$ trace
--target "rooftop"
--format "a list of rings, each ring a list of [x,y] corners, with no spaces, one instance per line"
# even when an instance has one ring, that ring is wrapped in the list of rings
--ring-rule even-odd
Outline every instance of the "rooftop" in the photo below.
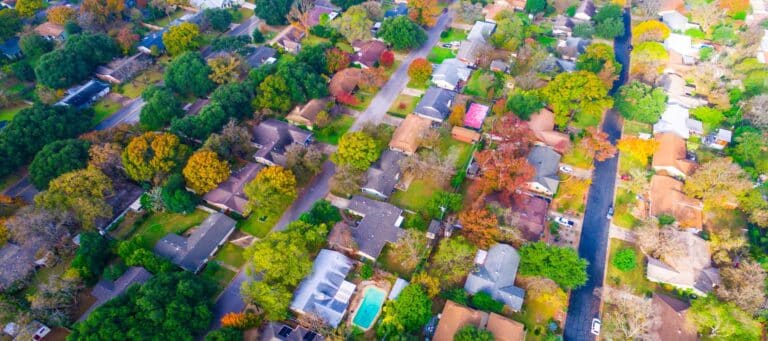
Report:
[[[686,196],[683,192],[683,183],[671,177],[660,175],[653,175],[650,182],[650,193],[649,197],[650,205],[650,214],[654,216],[665,215],[673,216],[682,227],[699,228],[703,227],[703,204],[698,200]]]
[[[390,196],[399,180],[400,170],[399,161],[406,156],[402,153],[391,150],[385,150],[377,162],[372,165],[368,170],[366,176],[366,182],[363,189],[376,194],[385,198]]]
[[[258,173],[264,167],[256,163],[248,162],[244,167],[232,173],[228,179],[220,184],[218,187],[210,191],[203,196],[203,200],[215,206],[235,212],[242,215],[248,202],[248,199],[244,192],[244,187],[253,180]]]
[[[318,255],[314,262],[311,274],[301,282],[295,292],[290,308],[300,314],[311,313],[316,314],[329,325],[335,328],[339,325],[345,313],[351,297],[355,290],[356,286],[345,279],[353,265],[353,261],[339,252],[323,249]]]
[[[157,254],[169,260],[183,269],[196,273],[200,271],[214,251],[223,243],[235,229],[236,221],[221,213],[216,212],[210,215],[186,238],[173,233],[170,233],[164,237],[156,244],[154,249]]]
[[[362,216],[362,218],[357,225],[351,227],[352,236],[357,244],[360,253],[365,256],[373,259],[377,259],[386,243],[395,242],[406,232],[399,227],[403,219],[402,215],[403,210],[388,203],[375,200],[360,196],[354,196],[349,203],[348,209],[353,213]]]
[[[464,122],[464,126],[469,128],[478,129],[478,130],[482,128],[482,125],[489,111],[489,107],[485,105],[477,103],[472,103],[466,113]]]
[[[253,128],[253,142],[260,146],[254,157],[260,162],[285,166],[285,152],[287,147],[292,144],[306,145],[311,141],[312,133],[287,123],[273,119],[268,119]]]
[[[519,311],[522,307],[525,291],[521,288],[515,286],[514,284],[520,260],[518,252],[511,246],[504,244],[496,244],[488,250],[486,257],[476,257],[476,260],[480,259],[475,268],[468,276],[464,288],[468,293],[473,294],[481,291],[490,294],[494,299],[499,301],[510,307],[513,311]],[[485,251],[479,249],[478,255]]]
[[[431,120],[414,114],[409,114],[400,124],[396,129],[391,140],[390,139],[389,147],[394,150],[400,151],[409,155],[415,153],[420,146],[421,138],[430,127],[432,122]]]
[[[428,88],[421,100],[413,112],[428,119],[440,122],[447,118],[450,113],[452,103],[456,95],[456,92],[432,86],[433,87]]]
[[[713,290],[715,286],[720,283],[719,271],[711,265],[711,255],[708,242],[688,231],[675,231],[676,237],[676,242],[682,244],[683,254],[673,257],[666,258],[662,260],[648,257],[647,276],[650,281],[666,283],[683,288],[691,289],[701,294],[705,294]]]
[[[559,186],[560,179],[558,174],[559,164],[561,156],[551,148],[543,146],[534,146],[529,153],[527,159],[529,164],[535,168],[535,175],[532,181],[538,183],[552,193],[556,193]]]

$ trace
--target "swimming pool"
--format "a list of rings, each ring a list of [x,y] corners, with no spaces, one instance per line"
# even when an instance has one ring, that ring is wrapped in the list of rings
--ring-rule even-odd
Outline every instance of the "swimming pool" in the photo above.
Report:
[[[365,330],[370,328],[378,315],[384,302],[386,294],[383,290],[372,286],[366,288],[363,294],[363,298],[353,320],[353,324]]]

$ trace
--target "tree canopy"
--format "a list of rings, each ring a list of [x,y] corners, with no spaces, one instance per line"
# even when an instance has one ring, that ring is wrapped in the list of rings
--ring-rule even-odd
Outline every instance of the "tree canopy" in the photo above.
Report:
[[[142,94],[145,104],[140,111],[139,121],[143,128],[149,130],[158,130],[168,125],[174,118],[178,118],[184,116],[184,112],[182,108],[182,103],[168,88],[157,86],[149,86]]]
[[[576,64],[577,70],[582,70],[589,71],[597,75],[604,83],[606,88],[610,88],[615,80],[619,77],[622,67],[615,58],[615,53],[613,47],[604,43],[593,43],[588,46],[583,54],[579,55]]]
[[[77,250],[74,258],[70,266],[77,270],[81,278],[87,283],[92,284],[96,282],[101,274],[107,263],[111,254],[110,244],[108,240],[96,232],[85,232],[80,235],[80,244]]]
[[[257,0],[255,3],[255,7],[254,11],[256,15],[270,25],[284,25],[288,23],[286,16],[289,12],[293,3],[293,0]]]
[[[22,27],[22,22],[19,16],[17,11],[13,9],[3,8],[0,11],[0,40],[4,41],[14,36]]]
[[[48,189],[35,196],[35,204],[39,207],[58,211],[71,212],[86,229],[94,229],[96,225],[96,219],[112,217],[112,208],[104,199],[113,192],[112,181],[100,170],[92,165],[87,168],[66,173],[51,181]]]
[[[494,337],[492,333],[487,330],[481,329],[473,325],[468,325],[458,330],[458,331],[454,336],[454,341],[493,341]],[[527,2],[530,3],[530,0]]]
[[[608,95],[608,90],[603,82],[593,73],[586,71],[578,71],[570,73],[562,73],[556,76],[554,80],[548,83],[540,92],[542,97],[554,111],[556,124],[562,127],[566,126],[574,115],[578,123],[580,115],[592,118],[599,118],[596,120],[588,120],[584,118],[585,121],[593,121],[598,122],[604,111],[613,106],[613,101]]]
[[[76,34],[68,37],[63,49],[58,49],[41,56],[35,68],[36,79],[42,84],[51,88],[64,88],[88,78],[98,65],[104,64],[112,60],[119,52],[116,42],[108,36],[103,34]]]
[[[341,17],[333,21],[333,25],[348,41],[363,40],[367,40],[371,38],[371,31],[370,29],[373,25],[373,21],[369,19],[367,11],[361,6],[356,5],[351,7],[343,13]]]
[[[218,156],[215,152],[207,150],[201,150],[192,154],[188,160],[186,165],[183,170],[184,176],[189,187],[199,194],[203,194],[215,188],[229,177],[230,173],[230,169],[229,164],[225,161],[220,160]]]
[[[168,133],[160,133],[148,132],[140,136],[133,138],[129,143],[123,152],[122,157],[123,165],[129,177],[136,181],[151,181],[159,184],[164,177],[180,167],[187,155],[188,151],[188,147],[180,143],[179,138],[175,135]]]
[[[192,95],[199,97],[203,97],[215,87],[215,84],[211,81],[209,77],[211,70],[202,57],[199,52],[187,52],[175,58],[174,58],[166,70],[164,75],[165,85],[169,88],[180,94],[185,96]]]
[[[609,4],[602,7],[593,18],[596,24],[595,27],[595,33],[600,37],[607,39],[612,39],[616,37],[621,36],[625,33],[625,29],[623,19],[623,8],[619,5],[613,4]]]
[[[586,271],[587,261],[579,257],[574,249],[566,247],[550,246],[543,242],[524,244],[520,249],[520,256],[521,260],[519,268],[520,275],[541,276],[549,278],[565,289],[571,289],[579,287],[586,283],[588,276]]]
[[[434,26],[441,12],[440,8],[437,0],[410,0],[407,2],[408,12],[408,17],[416,23],[426,27]]]
[[[89,152],[90,143],[86,141],[75,139],[61,140],[55,141],[43,147],[41,151],[37,153],[29,168],[30,179],[37,189],[42,190],[48,188],[48,182],[62,174],[75,170],[85,168],[89,157]]]
[[[333,162],[340,166],[347,165],[362,171],[366,169],[374,162],[378,159],[380,152],[375,140],[370,136],[362,132],[350,132],[343,135],[340,140],[337,151],[331,157]]]
[[[31,33],[21,37],[19,43],[21,50],[25,56],[34,59],[42,55],[51,51],[54,46],[53,42],[35,33]]]
[[[229,27],[232,22],[233,18],[232,14],[226,9],[222,8],[209,8],[204,10],[204,14],[206,19],[213,29],[222,32],[227,31]]]
[[[296,185],[297,183],[294,175],[291,171],[279,166],[270,166],[260,171],[256,176],[253,181],[245,186],[244,191],[250,200],[246,209],[248,212],[255,211],[265,214],[274,213],[282,205],[286,202],[292,201],[297,196]]]
[[[688,311],[688,317],[696,326],[699,332],[706,336],[716,339],[747,340],[760,340],[761,328],[759,323],[751,318],[749,315],[732,303],[722,302],[712,295],[709,295],[693,300],[691,307]]]
[[[162,39],[168,53],[173,56],[179,55],[185,52],[196,50],[200,44],[200,31],[197,25],[189,22],[185,22],[178,25],[170,27],[165,33],[163,33]]]
[[[496,15],[495,19],[497,23],[497,26],[489,41],[495,47],[510,51],[515,51],[522,43],[525,36],[525,32],[526,26],[530,24],[527,19],[523,16],[518,15],[512,11],[508,10],[504,10]]]
[[[399,16],[394,18],[385,19],[379,31],[378,36],[397,50],[406,50],[416,48],[422,45],[427,40],[427,36],[424,30],[408,18],[404,16]]]
[[[189,213],[195,210],[195,208],[198,202],[198,198],[192,193],[186,190],[183,175],[176,173],[170,175],[161,189],[161,199],[165,208],[169,211],[176,213]]]
[[[644,83],[635,80],[630,83],[621,86],[616,96],[615,106],[621,115],[627,119],[634,120],[650,124],[656,123],[666,107],[667,96],[662,88],[654,88]]]
[[[390,336],[416,333],[428,322],[431,317],[432,301],[426,293],[423,287],[417,284],[410,284],[404,288],[400,294],[395,300],[387,302],[383,308],[381,320],[377,329],[377,335],[382,338],[386,338]]]

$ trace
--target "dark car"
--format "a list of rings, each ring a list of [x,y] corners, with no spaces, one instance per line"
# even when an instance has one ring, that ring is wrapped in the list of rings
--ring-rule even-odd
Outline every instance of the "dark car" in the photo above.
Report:
[[[610,206],[609,206],[607,215],[607,219],[612,219],[614,213],[614,209],[612,205]]]

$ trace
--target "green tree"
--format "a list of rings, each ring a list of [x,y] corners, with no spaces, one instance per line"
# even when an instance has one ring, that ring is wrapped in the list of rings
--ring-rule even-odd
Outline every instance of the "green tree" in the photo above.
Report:
[[[265,42],[265,38],[262,32],[258,29],[257,29],[252,33],[252,37],[253,43],[258,44],[263,43]]]
[[[4,41],[14,36],[21,30],[22,26],[22,22],[16,10],[5,8],[0,9],[0,41]]]
[[[469,272],[473,265],[473,261],[476,252],[476,248],[462,237],[454,237],[452,238],[445,238],[440,241],[437,251],[433,256],[428,272],[430,275],[439,279],[441,288],[446,289],[458,284]]]
[[[239,119],[248,118],[251,114],[250,103],[253,97],[253,92],[246,83],[228,83],[220,86],[214,90],[210,97],[212,101],[217,102],[228,116]]]
[[[112,208],[104,199],[113,192],[112,181],[97,168],[91,166],[84,169],[66,173],[51,181],[48,190],[39,193],[34,199],[37,206],[51,210],[71,212],[81,224],[85,228],[90,230],[96,228],[96,219],[112,217]]]
[[[539,13],[544,13],[547,9],[547,1],[545,0],[527,0],[525,4],[525,10],[526,12],[534,14]]]
[[[533,113],[537,112],[544,107],[544,103],[538,94],[534,91],[515,90],[512,94],[509,95],[506,105],[506,108],[521,119],[528,120]]]
[[[622,116],[628,119],[642,122],[650,124],[657,122],[659,118],[666,108],[667,97],[662,88],[654,88],[641,82],[635,80],[630,83],[621,86],[616,96],[615,103],[616,108]]]
[[[615,58],[614,50],[612,46],[602,43],[593,43],[588,46],[585,52],[578,57],[576,64],[577,70],[582,70],[589,71],[596,74],[605,83],[606,87],[610,88],[613,82],[619,77],[622,67]]]
[[[226,9],[220,8],[209,8],[204,10],[204,14],[206,19],[213,29],[222,32],[228,31],[229,27],[233,20],[232,14]]]
[[[709,295],[693,300],[691,307],[688,311],[688,317],[696,326],[699,332],[704,336],[714,339],[741,340],[759,340],[761,335],[761,325],[733,303],[720,301],[713,295]]]
[[[613,266],[620,270],[624,272],[631,271],[637,267],[637,255],[634,249],[630,248],[625,248],[618,251],[613,258],[611,262]]]
[[[525,244],[519,251],[521,260],[519,268],[519,274],[529,276],[541,276],[549,278],[565,289],[571,289],[579,287],[586,283],[588,276],[586,271],[587,261],[579,257],[573,248],[550,246],[542,242]]]
[[[342,219],[338,208],[334,207],[328,200],[320,200],[315,202],[309,211],[303,213],[299,218],[300,221],[313,225],[325,224],[329,225],[333,225]]]
[[[705,106],[701,106],[690,110],[690,114],[702,122],[706,133],[711,132],[720,127],[720,125],[725,119],[725,117],[721,111],[714,108],[709,107]]]
[[[333,21],[333,25],[348,41],[363,40],[367,40],[371,38],[371,32],[370,27],[373,27],[373,22],[369,19],[367,11],[361,6],[357,5],[351,7],[337,20]]]
[[[192,23],[185,22],[178,25],[170,27],[163,35],[162,39],[168,53],[173,56],[181,54],[188,51],[196,50],[200,45],[200,31],[198,26]]]
[[[481,329],[473,325],[469,325],[461,328],[454,336],[453,341],[493,341],[494,337],[492,333],[486,330]]]
[[[94,284],[99,278],[105,266],[108,262],[111,254],[109,241],[97,232],[86,232],[80,234],[80,244],[71,263],[71,267],[77,270],[81,278],[88,284]]]
[[[30,179],[37,189],[43,190],[48,188],[49,182],[62,174],[79,169],[85,168],[89,157],[88,151],[90,146],[90,142],[76,139],[67,139],[65,140],[58,140],[44,146],[42,150],[36,154],[29,168]]]
[[[147,130],[158,130],[168,125],[174,118],[178,118],[184,116],[181,101],[167,88],[159,86],[151,86],[142,92],[142,97],[145,103],[140,112],[139,121],[143,128]]]
[[[379,31],[378,36],[397,50],[407,50],[419,47],[427,41],[427,36],[424,30],[405,16],[399,16],[394,18],[385,19]]]
[[[327,73],[327,65],[328,63],[326,53],[332,46],[327,43],[321,43],[304,47],[303,46],[300,52],[296,56],[296,61],[307,65],[317,74]]]
[[[503,10],[495,18],[497,24],[496,28],[489,41],[495,47],[510,51],[515,51],[522,43],[525,36],[526,27],[531,23],[524,17],[522,17],[510,10]]]
[[[387,302],[383,308],[381,320],[376,331],[378,336],[382,338],[387,338],[387,336],[400,335],[407,333],[416,333],[428,322],[431,317],[432,302],[424,290],[420,285],[412,284],[405,287],[396,300]]]
[[[591,39],[595,32],[594,27],[591,22],[586,22],[584,23],[579,23],[575,25],[572,30],[573,36],[578,37],[584,38]]]
[[[45,7],[43,0],[17,0],[14,8],[20,16],[25,17],[32,17],[38,11]]]
[[[663,44],[652,41],[648,41],[639,44],[634,48],[630,55],[632,61],[630,69],[630,74],[639,76],[646,80],[654,80],[657,75],[664,69],[669,59],[669,55]]]
[[[289,12],[293,3],[293,0],[256,0],[254,12],[260,18],[266,21],[267,24],[272,25],[284,25],[288,23],[286,16]]]
[[[497,301],[489,294],[485,292],[481,291],[472,296],[471,301],[471,305],[475,308],[479,310],[498,313],[501,313],[504,307],[504,303]]]
[[[578,71],[570,73],[562,73],[557,76],[542,89],[540,93],[545,102],[552,108],[555,114],[555,121],[558,126],[565,127],[571,119],[573,115],[577,116],[582,115],[597,119],[592,121],[598,122],[604,111],[613,106],[613,100],[607,95],[608,91],[602,81],[593,73],[586,71]]]
[[[69,37],[64,47],[41,56],[35,68],[36,79],[45,86],[56,89],[64,88],[88,78],[98,65],[105,64],[114,58],[119,52],[117,45],[113,39],[103,34],[76,34]]]
[[[205,337],[205,341],[243,341],[243,331],[238,330],[233,328],[220,328],[222,329],[217,329],[209,333]]]
[[[370,136],[362,132],[348,132],[342,136],[339,142],[337,150],[331,157],[333,162],[340,166],[348,165],[358,170],[365,170],[374,162],[378,159],[380,152],[375,140]]]
[[[219,130],[226,123],[229,118],[221,105],[217,102],[211,102],[203,107],[197,116],[186,116],[180,119],[173,120],[170,129],[176,134],[199,140],[204,140],[212,133]]]
[[[442,217],[446,214],[454,213],[461,209],[463,205],[463,195],[460,193],[454,193],[442,191],[438,191],[427,201],[426,208],[427,211],[432,218],[437,219]]]
[[[623,9],[621,6],[614,4],[610,4],[601,8],[593,18],[596,24],[595,29],[596,34],[601,37],[607,39],[612,39],[619,36],[622,36],[625,32],[623,20]]]
[[[19,43],[21,50],[25,56],[34,59],[40,56],[53,50],[54,45],[53,42],[35,33],[31,33],[21,37]]]
[[[364,0],[332,0],[331,3],[342,8],[343,9],[348,9],[356,5],[358,5],[364,2]]]
[[[270,166],[260,171],[254,179],[254,180],[245,186],[244,191],[249,200],[246,212],[258,211],[261,214],[268,214],[275,213],[285,203],[294,200],[297,194],[296,187],[297,182],[294,175],[291,171],[279,166]]]
[[[195,208],[198,202],[198,198],[192,193],[186,190],[183,175],[176,173],[169,176],[161,191],[161,199],[166,209],[171,212],[178,213],[189,213],[195,210]]]
[[[199,52],[187,52],[173,59],[173,60],[167,68],[164,75],[165,85],[169,88],[178,93],[185,96],[192,95],[199,97],[203,97],[216,86],[209,78],[211,70],[202,57]]]

